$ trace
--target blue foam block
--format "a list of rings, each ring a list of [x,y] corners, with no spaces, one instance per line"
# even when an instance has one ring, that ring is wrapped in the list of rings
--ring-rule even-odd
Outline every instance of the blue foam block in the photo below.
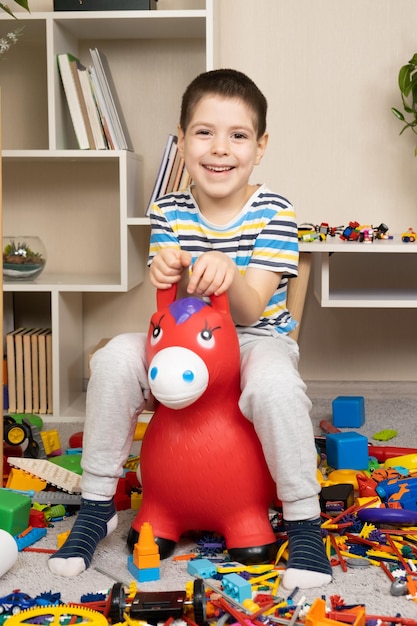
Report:
[[[354,469],[358,470],[367,469],[369,464],[368,443],[367,437],[355,432],[342,432],[340,433],[334,433],[326,435],[326,453],[328,465],[336,469]]]
[[[332,401],[333,426],[340,428],[360,428],[365,422],[365,401],[363,396],[339,396]]]

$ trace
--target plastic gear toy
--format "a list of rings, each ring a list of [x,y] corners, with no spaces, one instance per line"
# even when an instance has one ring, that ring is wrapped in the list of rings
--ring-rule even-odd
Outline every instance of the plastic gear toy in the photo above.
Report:
[[[96,611],[86,608],[68,605],[36,607],[24,610],[10,617],[7,621],[8,626],[23,626],[33,624],[46,624],[49,626],[61,626],[72,622],[73,617],[78,618],[75,623],[79,626],[81,625],[90,626],[108,626],[108,621],[104,615]]]

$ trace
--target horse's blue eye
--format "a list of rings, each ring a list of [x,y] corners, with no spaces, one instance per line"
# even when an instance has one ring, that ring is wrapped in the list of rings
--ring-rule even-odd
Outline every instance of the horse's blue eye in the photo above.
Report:
[[[156,377],[158,373],[158,370],[155,366],[151,368],[149,375],[151,379],[151,380],[155,380]]]
[[[193,372],[190,370],[185,370],[182,376],[184,381],[189,383],[192,382],[193,382],[194,378],[195,377]]]

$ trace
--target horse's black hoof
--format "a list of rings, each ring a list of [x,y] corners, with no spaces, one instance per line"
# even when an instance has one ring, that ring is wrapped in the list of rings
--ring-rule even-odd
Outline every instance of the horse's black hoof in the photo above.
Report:
[[[229,556],[232,560],[237,561],[245,565],[253,565],[270,563],[275,560],[278,547],[276,542],[270,544],[266,544],[261,546],[238,548],[234,548],[228,549]]]
[[[175,541],[159,537],[155,537],[155,543],[158,545],[159,549],[160,558],[163,559],[167,558],[172,555],[175,549],[176,543]],[[128,534],[127,541],[127,546],[130,553],[133,553],[134,547],[138,541],[139,537],[139,532],[132,527],[131,527]]]

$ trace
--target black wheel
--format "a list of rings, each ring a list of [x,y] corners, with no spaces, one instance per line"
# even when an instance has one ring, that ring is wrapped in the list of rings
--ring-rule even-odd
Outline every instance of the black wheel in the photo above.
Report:
[[[4,437],[4,441],[8,444],[12,446],[16,446],[20,445],[25,441],[27,437],[27,433],[25,428],[22,425],[15,423],[11,424],[7,424],[5,427]]]
[[[109,618],[112,624],[115,624],[124,621],[124,612],[126,608],[126,597],[123,583],[115,583],[112,588],[111,592],[110,603]]]
[[[194,580],[193,589],[193,597],[194,619],[196,623],[200,626],[204,626],[206,622],[206,600],[205,589],[203,580],[198,578]]]

